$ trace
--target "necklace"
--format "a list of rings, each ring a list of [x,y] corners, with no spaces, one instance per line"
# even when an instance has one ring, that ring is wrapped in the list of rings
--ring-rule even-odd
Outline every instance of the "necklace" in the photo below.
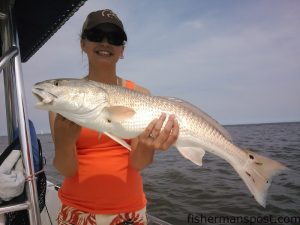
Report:
[[[122,86],[123,85],[122,82],[122,78],[121,78],[117,76],[116,79],[116,85],[118,86]],[[85,76],[83,79],[89,80],[88,76]]]

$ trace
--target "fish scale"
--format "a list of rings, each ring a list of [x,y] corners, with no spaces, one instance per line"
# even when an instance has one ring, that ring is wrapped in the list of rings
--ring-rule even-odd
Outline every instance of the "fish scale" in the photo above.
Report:
[[[212,127],[201,118],[198,117],[192,112],[182,106],[175,105],[171,102],[163,99],[154,97],[144,98],[144,96],[139,93],[133,92],[126,89],[123,91],[127,94],[123,95],[114,95],[113,91],[111,94],[108,90],[108,94],[114,97],[110,97],[110,105],[121,105],[129,107],[135,109],[145,109],[145,111],[151,111],[153,112],[150,119],[156,118],[163,112],[168,113],[166,115],[175,114],[180,126],[180,134],[182,135],[186,134],[220,140],[221,141],[226,141],[222,134]],[[132,121],[131,126],[138,126],[144,128],[149,124],[145,122],[145,118],[138,121]],[[148,106],[151,105],[151,107]]]
[[[117,93],[122,93],[123,90],[125,94],[115,94],[116,88],[113,87],[112,93],[110,93],[111,88],[107,89],[110,97],[110,105],[121,105],[136,109],[144,109],[153,112],[147,121],[144,116],[138,120],[131,120],[126,124],[124,121],[123,125],[133,130],[139,129],[143,130],[153,118],[157,118],[162,112],[168,113],[166,115],[175,114],[177,119],[178,119],[180,130],[179,138],[187,136],[201,137],[201,147],[227,160],[238,160],[243,165],[246,161],[246,153],[237,148],[226,139],[223,134],[210,125],[204,120],[193,112],[188,110],[186,107],[180,105],[176,105],[166,99],[159,97],[145,97],[139,93],[131,91],[127,89],[122,89]],[[222,146],[221,150],[215,151],[216,148],[220,149],[219,145]]]

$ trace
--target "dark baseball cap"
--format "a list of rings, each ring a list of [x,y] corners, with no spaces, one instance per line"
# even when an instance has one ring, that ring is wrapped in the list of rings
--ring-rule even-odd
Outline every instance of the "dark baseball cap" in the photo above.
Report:
[[[88,15],[83,25],[82,32],[83,34],[83,32],[91,29],[97,27],[102,24],[112,24],[117,27],[124,36],[124,40],[127,41],[127,36],[125,32],[124,27],[122,22],[118,17],[112,10],[108,9],[103,9],[105,10],[100,10],[92,12]]]

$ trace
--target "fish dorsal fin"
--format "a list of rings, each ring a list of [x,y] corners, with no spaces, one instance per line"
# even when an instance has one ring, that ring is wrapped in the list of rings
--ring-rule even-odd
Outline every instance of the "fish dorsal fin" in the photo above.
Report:
[[[187,108],[197,115],[204,119],[206,121],[213,127],[217,130],[226,138],[230,141],[232,141],[232,140],[231,136],[227,130],[214,119],[206,113],[197,107],[190,103],[184,100],[178,98],[172,97],[161,97],[174,102],[177,103],[178,103]]]
[[[108,107],[104,107],[102,112],[108,117],[106,119],[111,121],[112,122],[121,122],[130,118],[133,116],[134,116],[135,112],[134,110],[128,107],[122,106],[106,106]]]
[[[131,147],[127,142],[122,139],[115,136],[107,132],[103,132],[106,136],[110,137],[110,138],[123,146],[130,151],[131,151]]]

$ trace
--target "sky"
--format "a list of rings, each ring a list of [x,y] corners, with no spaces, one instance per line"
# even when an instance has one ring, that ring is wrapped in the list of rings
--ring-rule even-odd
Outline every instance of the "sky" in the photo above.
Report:
[[[120,17],[123,22],[128,38],[123,59],[118,62],[118,75],[126,79],[132,80],[149,89],[153,95],[178,97],[187,100],[202,109],[222,124],[241,124],[300,121],[300,0],[256,0],[250,1],[228,0],[224,1],[218,0],[155,0],[151,1],[139,0],[88,0],[65,24],[28,62],[23,63],[24,87],[26,97],[28,114],[33,121],[38,132],[48,133],[49,129],[47,113],[34,107],[36,101],[31,92],[32,85],[37,82],[48,79],[69,77],[80,78],[87,74],[87,59],[81,51],[79,34],[83,23],[89,12],[107,8],[111,9]],[[3,74],[0,78],[0,134],[6,134],[3,82]]]

